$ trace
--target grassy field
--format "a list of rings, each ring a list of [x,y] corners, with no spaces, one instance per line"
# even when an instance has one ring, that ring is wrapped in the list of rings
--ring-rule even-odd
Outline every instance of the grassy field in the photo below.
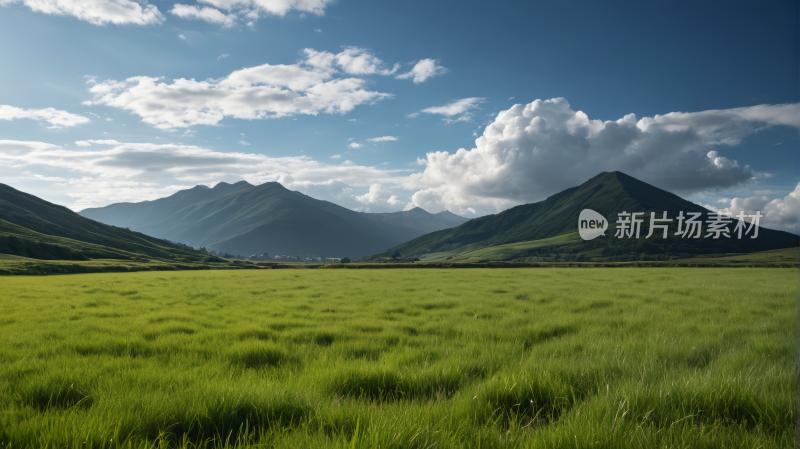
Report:
[[[794,323],[797,270],[753,268],[518,268],[513,269],[345,270],[305,269],[84,274],[62,276],[0,277],[0,448],[197,447],[486,448],[490,447],[575,448],[788,448],[794,446]]]
[[[530,250],[550,247],[557,248],[567,244],[579,242],[581,241],[577,232],[539,240],[521,242],[485,247],[477,246],[471,249],[471,245],[454,250],[445,252],[430,253],[419,257],[422,262],[448,261],[455,262],[463,262],[467,263],[485,260],[509,260],[529,253]]]

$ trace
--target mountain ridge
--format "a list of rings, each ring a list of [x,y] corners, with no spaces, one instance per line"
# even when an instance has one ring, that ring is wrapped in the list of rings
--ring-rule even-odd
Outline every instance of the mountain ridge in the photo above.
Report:
[[[422,210],[380,214],[358,212],[287,189],[278,182],[269,182],[254,186],[243,181],[235,184],[225,184],[218,193],[214,192],[223,182],[211,189],[198,186],[178,192],[168,197],[141,203],[117,203],[106,207],[82,210],[80,214],[104,222],[127,224],[131,228],[149,235],[234,254],[298,254],[346,257],[361,257],[393,246],[424,234],[431,229],[441,229],[468,220],[453,214],[434,215]],[[421,217],[417,226],[407,226],[411,215]],[[396,224],[391,222],[398,217],[404,223]]]

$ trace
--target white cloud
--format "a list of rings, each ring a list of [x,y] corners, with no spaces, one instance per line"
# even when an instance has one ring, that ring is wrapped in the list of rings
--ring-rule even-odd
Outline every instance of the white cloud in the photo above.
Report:
[[[331,156],[331,159],[340,159],[341,157],[341,155],[336,154]]]
[[[398,177],[408,172],[401,170],[389,170],[357,165],[350,161],[334,164],[323,163],[306,156],[273,158],[259,154],[236,152],[221,152],[190,145],[176,144],[122,143],[111,140],[97,140],[79,141],[92,145],[107,145],[106,148],[94,149],[84,148],[66,149],[49,143],[0,140],[0,168],[18,171],[23,168],[47,167],[50,172],[60,170],[59,177],[69,179],[56,194],[65,195],[72,199],[68,206],[76,210],[123,201],[140,201],[165,196],[179,189],[201,183],[205,184],[226,180],[233,181],[243,179],[255,184],[283,179],[286,187],[306,192],[317,192],[323,198],[356,207],[360,204],[353,196],[353,188],[363,189],[375,184],[398,186]],[[341,193],[348,188],[351,194]]]
[[[240,143],[238,144],[245,146],[250,146],[251,144],[243,140],[241,140],[237,142]]]
[[[398,138],[391,136],[382,136],[384,137],[379,137],[371,138],[367,139],[368,141],[373,142],[396,141],[397,139]]]
[[[182,135],[184,137],[188,137],[192,138],[196,136],[196,131],[191,129],[187,129]]]
[[[434,76],[446,73],[447,69],[442,66],[440,66],[436,60],[428,58],[429,59],[424,59],[416,63],[414,67],[409,72],[397,76],[398,79],[405,79],[412,78],[414,83],[421,83]]]
[[[359,202],[366,205],[375,205],[393,207],[401,206],[403,204],[396,195],[393,195],[391,191],[385,188],[381,184],[377,183],[371,185],[367,193],[361,196],[356,196],[355,199]]]
[[[336,66],[346,74],[361,75],[379,74],[382,75],[393,75],[398,69],[400,64],[395,64],[392,69],[381,68],[385,64],[382,60],[365,49],[353,46],[349,46],[342,51],[336,54],[325,51],[318,51],[308,48],[304,49],[307,64],[319,70],[328,71],[333,71]]]
[[[299,114],[316,115],[321,113],[334,114],[343,114],[362,104],[368,104],[394,96],[391,94],[365,90],[366,80],[355,78],[334,78],[331,70],[314,66],[308,67],[298,63],[290,65],[275,65],[265,64],[235,71],[226,77],[215,80],[176,79],[171,83],[165,83],[162,79],[144,76],[132,77],[123,81],[109,80],[94,85],[89,89],[94,95],[94,100],[83,103],[87,105],[101,104],[128,110],[140,116],[144,122],[162,129],[168,129],[201,125],[216,125],[225,117],[250,120],[283,117]]]
[[[327,5],[334,0],[202,0],[199,2],[211,5],[219,9],[223,9],[227,11],[234,11],[243,16],[254,20],[266,15],[272,15],[283,16],[293,10],[303,13],[310,13],[322,16]]]
[[[20,3],[28,7],[33,11],[53,15],[72,16],[95,25],[105,25],[109,24],[124,25],[149,25],[162,23],[165,19],[156,6],[148,4],[145,0],[137,1],[123,0],[0,0],[0,5],[7,6],[16,3]]]
[[[318,33],[320,33],[323,31],[320,29],[315,29],[314,31]]]
[[[419,114],[420,113],[417,112],[413,113],[407,114],[407,117],[410,118],[416,118]]]
[[[486,101],[486,98],[480,97],[471,97],[454,101],[443,106],[431,107],[422,110],[421,112],[433,114],[440,114],[446,116],[443,120],[449,123],[468,121],[472,119],[472,115],[471,110],[478,108],[478,105]],[[450,118],[457,115],[459,117]]]
[[[771,199],[766,196],[745,198],[727,198],[719,201],[727,203],[727,207],[718,208],[710,205],[704,205],[705,208],[728,214],[734,218],[742,212],[749,216],[759,212],[764,216],[760,219],[760,225],[770,228],[775,228],[795,232],[800,231],[800,182],[792,192],[782,198]],[[751,218],[744,221],[750,222]]]
[[[350,148],[356,149],[362,147],[362,144],[360,144],[356,142],[352,142],[347,145]]]
[[[221,60],[222,59],[226,58],[231,55],[229,54],[220,54],[222,55],[218,56],[217,61]]]
[[[496,212],[517,204],[538,201],[564,189],[578,185],[604,171],[620,171],[661,188],[673,191],[698,191],[711,188],[725,188],[746,182],[757,175],[749,165],[742,165],[721,155],[720,145],[732,145],[746,135],[770,125],[787,125],[800,128],[800,105],[755,106],[747,108],[691,113],[674,113],[638,120],[632,113],[616,121],[591,120],[584,112],[572,110],[564,98],[543,101],[537,100],[527,105],[518,104],[500,113],[476,141],[476,147],[470,150],[460,149],[454,153],[444,152],[428,152],[424,172],[412,175],[405,187],[418,190],[413,196],[413,204],[425,208],[439,207],[457,211],[472,207],[481,212]],[[458,108],[440,111],[456,113]]]
[[[194,5],[175,4],[170,13],[184,19],[190,19],[201,20],[213,24],[217,24],[227,28],[234,26],[236,23],[236,16],[232,14],[226,15],[218,10],[207,6],[201,7]],[[181,35],[184,40],[185,38]]]
[[[53,108],[37,109],[24,109],[6,105],[0,105],[0,120],[29,119],[46,121],[53,126],[47,128],[54,129],[69,127],[84,124],[91,123],[91,120],[82,116]]]
[[[60,182],[69,181],[69,179],[58,177],[49,177],[37,174],[33,174],[34,177],[45,181],[54,182]]]
[[[186,38],[183,34],[179,34],[178,37],[183,40],[186,40]]]

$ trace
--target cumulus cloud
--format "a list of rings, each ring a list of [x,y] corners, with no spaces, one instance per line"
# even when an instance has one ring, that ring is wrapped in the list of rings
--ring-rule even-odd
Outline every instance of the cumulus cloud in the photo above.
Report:
[[[235,71],[221,79],[199,81],[181,78],[168,83],[161,78],[142,76],[132,77],[122,81],[109,80],[93,85],[89,91],[94,94],[94,100],[83,103],[88,105],[101,104],[128,110],[140,116],[144,122],[162,129],[169,129],[202,125],[216,125],[225,117],[251,120],[284,117],[298,114],[315,115],[322,113],[331,114],[343,114],[362,104],[367,104],[392,97],[392,94],[370,91],[365,88],[367,81],[359,78],[334,78],[334,72],[328,68],[300,62],[292,65],[277,65],[265,64]]]
[[[616,121],[591,120],[584,112],[572,110],[566,99],[557,98],[545,101],[537,100],[527,105],[518,104],[500,113],[476,141],[476,147],[470,150],[427,153],[424,172],[411,175],[405,187],[419,190],[413,195],[412,204],[425,208],[445,208],[459,212],[471,207],[483,212],[496,212],[517,204],[541,200],[554,193],[581,183],[603,171],[621,171],[658,187],[673,191],[697,191],[712,188],[725,188],[746,182],[755,176],[753,169],[721,155],[724,146],[736,144],[743,137],[767,126],[784,125],[800,128],[800,105],[766,105],[735,109],[659,115],[638,120],[632,113]]]
[[[370,186],[369,192],[361,196],[356,196],[355,199],[362,204],[368,205],[399,206],[403,204],[396,195],[393,195],[391,191],[385,188],[381,184],[377,183]]]
[[[231,55],[229,54],[222,54],[218,56],[217,61],[218,61],[222,59],[226,58]]]
[[[367,75],[371,74],[390,75],[394,74],[399,68],[399,64],[395,64],[393,69],[383,68],[384,62],[379,58],[363,48],[353,46],[349,46],[342,51],[336,54],[325,51],[318,51],[309,48],[303,49],[306,56],[306,64],[316,68],[320,70],[331,71],[337,68],[348,74],[359,75]]]
[[[350,148],[356,149],[362,147],[362,144],[356,142],[352,142],[347,145]]]
[[[217,24],[227,28],[236,25],[236,15],[226,15],[214,8],[205,6],[201,8],[201,7],[194,5],[175,4],[173,8],[170,12],[172,14],[185,19],[190,19],[201,20],[213,24]]]
[[[451,123],[466,121],[471,120],[473,116],[471,111],[478,108],[480,104],[486,101],[486,98],[480,97],[471,97],[453,101],[443,106],[431,107],[422,110],[421,112],[432,114],[440,114],[445,116],[444,121]],[[419,114],[414,113],[412,118]]]
[[[448,69],[438,64],[437,60],[428,58],[428,59],[419,60],[409,72],[395,76],[399,79],[412,79],[414,83],[421,83],[434,76],[446,73]]]
[[[373,142],[395,141],[397,140],[397,138],[393,136],[383,136],[381,137],[369,138],[368,141]]]
[[[719,201],[726,204],[722,207],[715,207],[710,204],[703,207],[735,217],[742,212],[747,215],[754,215],[759,211],[763,216],[760,220],[760,225],[770,228],[782,229],[796,233],[800,231],[800,182],[792,192],[782,198],[771,199],[767,196],[743,198],[727,198]],[[744,220],[750,222],[750,219]]]
[[[91,120],[85,117],[65,111],[52,108],[38,109],[24,109],[6,105],[0,105],[0,120],[31,119],[44,121],[50,124],[50,129],[55,129],[75,126],[83,124],[91,123]]]
[[[52,15],[71,16],[83,21],[102,26],[107,24],[124,25],[149,25],[162,23],[165,19],[155,5],[149,5],[147,1],[115,0],[0,0],[0,6],[8,6],[12,4],[19,3],[28,7],[33,11]]]

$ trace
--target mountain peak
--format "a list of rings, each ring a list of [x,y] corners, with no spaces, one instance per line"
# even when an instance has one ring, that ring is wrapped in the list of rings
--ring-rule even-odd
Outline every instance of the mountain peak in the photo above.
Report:
[[[216,184],[213,189],[219,190],[226,189],[232,187],[244,187],[248,186],[252,187],[252,185],[246,181],[242,180],[232,184],[222,181]]]
[[[289,190],[284,186],[280,183],[276,181],[269,181],[271,182],[266,182],[257,186],[257,187],[262,189],[283,190]]]

